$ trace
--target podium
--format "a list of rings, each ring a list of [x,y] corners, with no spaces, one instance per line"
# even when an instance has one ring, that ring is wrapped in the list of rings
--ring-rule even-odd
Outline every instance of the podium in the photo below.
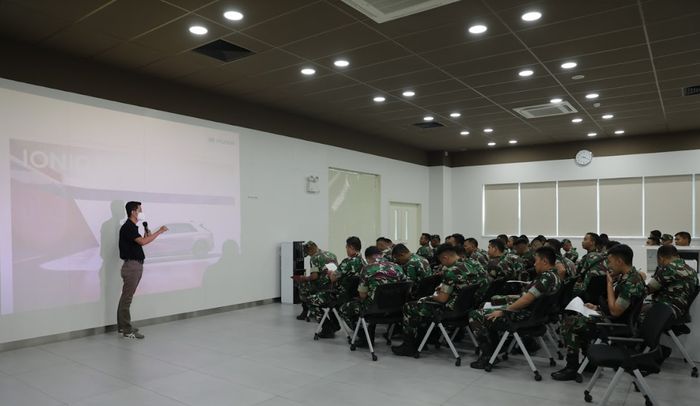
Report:
[[[282,242],[280,253],[281,259],[280,274],[281,302],[288,304],[295,304],[300,302],[298,291],[291,278],[294,275],[304,275],[305,271],[305,267],[303,247],[303,241],[294,241],[292,242]]]

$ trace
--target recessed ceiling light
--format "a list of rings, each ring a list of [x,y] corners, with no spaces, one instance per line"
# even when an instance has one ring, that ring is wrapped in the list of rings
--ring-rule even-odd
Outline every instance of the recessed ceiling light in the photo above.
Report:
[[[520,77],[528,77],[534,74],[534,71],[527,69],[525,70],[523,70],[518,73]]]
[[[377,96],[373,98],[373,101],[379,103],[383,102],[387,99],[385,97],[381,96]]]
[[[512,139],[514,140],[509,140],[509,144],[517,144],[518,142],[519,141]]]
[[[484,131],[486,133],[492,133],[494,130],[491,128],[484,128],[483,132]]]
[[[301,71],[302,74],[307,76],[314,75],[316,72],[316,70],[312,68],[303,68]]]
[[[585,78],[585,76],[583,75],[575,75],[570,78],[573,80],[580,80]]]
[[[492,142],[494,141],[490,142],[486,145],[491,146],[495,146],[496,144],[496,142]]]
[[[581,118],[575,118],[571,120],[572,123],[576,123],[577,124],[582,122],[584,120]]]
[[[450,113],[450,117],[454,118],[458,118],[461,117],[461,113],[457,112],[452,112],[454,113]]]
[[[336,67],[346,67],[350,65],[349,61],[343,59],[339,59],[333,62]]]
[[[589,137],[593,137],[597,136],[597,133],[595,132],[590,132],[586,135]]]
[[[608,114],[610,113],[602,115],[602,118],[607,120],[610,119],[611,119],[615,116],[612,114]]]
[[[620,135],[625,133],[625,131],[623,130],[617,130],[613,132],[615,133],[613,134]]]
[[[237,11],[235,11],[231,10],[233,11],[228,11],[223,14],[226,19],[233,21],[239,21],[243,19],[244,15]]]
[[[426,121],[433,121],[434,119],[434,117],[432,116],[427,116],[423,117],[423,120]]]
[[[470,133],[469,131],[463,130],[465,131],[461,131],[460,134],[460,135],[465,136],[469,135]]]
[[[414,91],[406,90],[408,91],[405,91],[401,94],[405,97],[411,97],[415,96],[415,92]]]
[[[542,17],[541,13],[537,11],[531,11],[524,13],[521,17],[521,19],[525,21],[530,22],[538,20]]]
[[[478,24],[480,25],[476,25],[469,27],[468,31],[473,34],[479,34],[483,33],[487,31],[487,27],[484,25]]]
[[[599,97],[599,94],[595,93],[590,93],[585,96],[585,98],[590,100],[595,99]]]
[[[561,103],[563,100],[560,98],[552,98],[551,100],[550,98],[550,103],[557,104],[557,103]]]
[[[577,65],[577,63],[575,62],[566,62],[561,64],[561,68],[566,69],[572,69],[576,67]]]
[[[202,26],[191,26],[190,28],[189,26],[189,30],[192,34],[199,35],[203,35],[207,33],[208,32],[207,28],[206,28]]]

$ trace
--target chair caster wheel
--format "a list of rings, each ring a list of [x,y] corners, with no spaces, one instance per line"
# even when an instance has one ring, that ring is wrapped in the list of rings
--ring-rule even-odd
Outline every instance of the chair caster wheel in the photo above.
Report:
[[[552,358],[550,358],[549,363],[550,367],[555,367],[557,365],[555,360]]]
[[[372,361],[377,361],[378,359],[378,358],[373,352],[372,357]]]
[[[492,366],[491,364],[487,364],[484,368],[485,371],[487,372],[491,372],[492,370]]]
[[[355,344],[351,344],[350,346],[350,350],[353,351],[357,350],[356,349],[356,345]]]
[[[459,367],[460,365],[461,367],[461,358],[457,358],[455,362],[455,366]]]
[[[696,366],[695,369],[694,367],[691,373],[691,377],[698,378],[698,370]]]
[[[502,360],[507,361],[509,359],[509,355],[506,353],[501,356]]]
[[[542,379],[542,377],[540,373],[535,371],[534,376],[535,381],[541,381]]]
[[[585,402],[590,403],[592,402],[592,397],[589,392],[590,391],[585,391],[584,394],[584,398]]]
[[[645,406],[653,406],[653,402],[647,397],[645,397]]]
[[[318,334],[314,334],[314,338],[312,338],[316,341],[320,340],[319,339],[319,338]]]
[[[416,359],[420,358],[420,354],[421,353],[417,352],[414,354],[414,358]]]
[[[577,374],[576,378],[575,376],[575,381],[578,383],[582,383],[583,379],[582,375],[581,374]]]
[[[557,356],[558,360],[564,360],[564,356],[561,352],[557,352]]]

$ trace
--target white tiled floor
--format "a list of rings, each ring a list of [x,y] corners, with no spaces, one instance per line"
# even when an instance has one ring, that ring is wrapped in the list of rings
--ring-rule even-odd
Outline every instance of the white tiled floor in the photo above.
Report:
[[[300,309],[290,305],[273,304],[226,313],[142,328],[147,338],[141,341],[123,339],[113,333],[8,352],[0,353],[0,406],[39,406],[72,405],[88,406],[129,405],[167,406],[179,405],[206,406],[244,405],[275,406],[380,404],[384,406],[399,405],[497,405],[516,404],[523,406],[586,405],[583,399],[583,384],[553,382],[549,376],[553,369],[545,362],[536,362],[544,378],[542,382],[535,382],[523,358],[514,357],[501,363],[490,373],[471,369],[468,365],[475,357],[469,348],[464,349],[462,367],[456,368],[448,349],[428,351],[419,359],[394,357],[382,339],[377,340],[378,362],[372,362],[366,349],[351,352],[341,334],[334,340],[312,341],[315,324],[298,321],[293,317]],[[648,381],[663,404],[678,406],[697,405],[700,398],[700,380],[691,378],[689,369],[682,361],[669,360],[661,374],[650,376]],[[612,397],[610,405],[643,405],[643,398],[632,390],[630,377],[626,376]],[[612,373],[607,373],[593,391],[594,400],[600,399]]]

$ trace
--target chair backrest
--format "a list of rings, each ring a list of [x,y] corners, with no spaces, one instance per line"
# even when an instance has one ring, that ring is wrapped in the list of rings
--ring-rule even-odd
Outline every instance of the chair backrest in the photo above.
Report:
[[[689,315],[691,307],[692,307],[693,303],[697,297],[700,292],[700,284],[697,284],[695,290],[691,294],[689,298],[688,305],[684,310],[684,315]]]
[[[644,344],[652,350],[658,346],[661,334],[668,328],[673,316],[673,312],[672,307],[664,303],[654,303],[647,312],[644,320],[640,329],[640,338],[644,339]]]
[[[455,303],[454,307],[454,311],[461,313],[465,313],[470,310],[474,309],[478,305],[478,301],[476,300],[475,295],[477,291],[481,286],[477,284],[473,284],[459,289]]]
[[[585,300],[590,303],[600,305],[603,301],[600,299],[608,295],[606,294],[607,288],[607,275],[596,275],[591,278],[588,285],[586,289],[586,296]]]
[[[631,327],[634,327],[638,320],[644,303],[644,297],[633,297],[627,309],[623,313],[620,317],[613,319],[617,323],[622,323],[627,324]]]
[[[506,280],[504,279],[497,279],[492,281],[483,299],[485,301],[489,301],[492,296],[499,294],[502,292],[506,284]]]
[[[414,297],[419,298],[423,297],[430,296],[434,293],[436,288],[442,281],[442,275],[431,275],[421,280],[419,284],[417,285],[413,294]]]
[[[558,307],[558,311],[563,311],[566,307],[573,297],[573,290],[575,285],[576,279],[572,278],[564,282],[560,290],[559,296]]]
[[[383,284],[377,287],[374,294],[374,305],[377,310],[390,312],[391,311],[401,310],[403,306],[406,302],[413,282],[407,281],[409,282],[400,282]]]
[[[354,297],[358,295],[357,291],[360,281],[359,276],[349,276],[342,279],[341,283],[345,291],[349,294]]]

